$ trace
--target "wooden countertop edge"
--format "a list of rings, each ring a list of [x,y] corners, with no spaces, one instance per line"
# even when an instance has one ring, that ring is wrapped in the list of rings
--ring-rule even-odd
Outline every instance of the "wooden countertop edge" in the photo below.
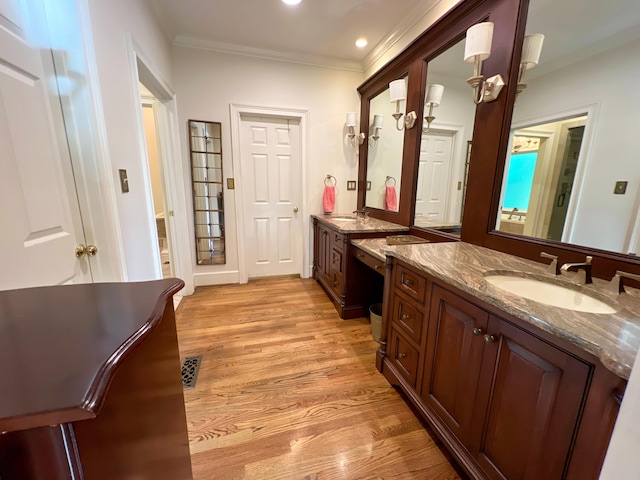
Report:
[[[168,286],[161,292],[155,305],[149,317],[141,327],[135,332],[106,360],[98,371],[88,388],[82,404],[76,407],[66,408],[0,419],[0,435],[9,432],[56,425],[91,419],[96,417],[107,395],[109,387],[118,369],[123,362],[131,353],[159,324],[163,316],[167,300],[184,287],[184,281],[173,278],[174,283]]]

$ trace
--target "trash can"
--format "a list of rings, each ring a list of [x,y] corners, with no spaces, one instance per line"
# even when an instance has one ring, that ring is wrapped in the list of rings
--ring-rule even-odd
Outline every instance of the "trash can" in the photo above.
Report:
[[[373,339],[378,342],[380,341],[382,325],[382,303],[377,303],[372,305],[371,305],[369,310],[370,314],[371,327],[372,335]]]

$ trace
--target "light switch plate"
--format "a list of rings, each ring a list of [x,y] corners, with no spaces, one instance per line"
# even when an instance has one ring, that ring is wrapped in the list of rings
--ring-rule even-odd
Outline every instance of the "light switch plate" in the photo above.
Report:
[[[234,178],[227,178],[227,188],[228,190],[232,190],[236,187],[235,186]]]
[[[119,176],[121,188],[122,193],[128,193],[129,191],[129,187],[127,173],[126,169],[119,169]]]
[[[347,181],[347,190],[356,190],[356,181]]]
[[[371,190],[371,181],[367,181],[366,184],[366,190],[369,191]]]
[[[614,194],[625,194],[628,182],[626,181],[619,181],[615,183]]]

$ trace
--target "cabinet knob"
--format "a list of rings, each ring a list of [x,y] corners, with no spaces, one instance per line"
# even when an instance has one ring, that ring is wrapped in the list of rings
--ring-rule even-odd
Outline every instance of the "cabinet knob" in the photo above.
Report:
[[[398,356],[399,359],[405,358],[406,356],[406,354],[404,353],[399,353]]]
[[[400,320],[408,320],[410,317],[410,315],[404,314],[402,314],[400,318],[402,319]]]
[[[477,327],[473,329],[473,334],[475,335],[479,335],[483,334],[483,329]]]
[[[403,282],[404,285],[409,287],[412,286],[413,282],[409,279],[405,279]]]
[[[488,334],[485,334],[484,337],[485,342],[487,343],[491,343],[496,341],[496,337],[492,335]]]
[[[376,265],[378,264],[374,265],[374,269],[377,270],[380,268],[380,265]]]
[[[364,258],[364,254],[357,254],[357,257],[360,258]]]

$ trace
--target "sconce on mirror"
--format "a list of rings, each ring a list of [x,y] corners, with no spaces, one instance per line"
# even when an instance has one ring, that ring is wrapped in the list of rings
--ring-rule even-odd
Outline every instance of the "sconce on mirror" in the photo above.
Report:
[[[359,145],[363,145],[365,138],[365,134],[361,132],[362,133],[356,134],[355,132],[355,128],[357,124],[357,117],[355,112],[350,112],[346,114],[346,125],[349,129],[349,133],[347,135],[350,144],[354,149]]]
[[[373,135],[370,135],[369,140],[369,148],[375,148],[380,137],[379,132],[383,126],[384,116],[375,114],[372,127],[373,129]]]
[[[413,111],[404,114],[400,112],[400,102],[405,101],[406,99],[406,85],[404,79],[399,79],[389,83],[390,102],[396,104],[396,112],[392,114],[396,121],[396,127],[399,131],[405,129],[403,128],[412,129],[415,124],[417,117],[416,113]],[[400,121],[404,115],[404,122]]]
[[[533,34],[525,36],[524,40],[518,78],[517,89],[516,95],[520,94],[527,86],[526,82],[524,80],[526,71],[531,69],[538,65],[542,49],[543,43],[545,38],[543,34]]]
[[[466,33],[466,38],[464,58],[465,62],[474,63],[474,72],[473,76],[467,79],[467,83],[473,88],[473,101],[477,105],[483,102],[488,102],[496,100],[505,84],[504,80],[500,74],[495,75],[485,80],[483,75],[481,74],[482,62],[490,57],[493,36],[494,26],[493,22],[483,22],[475,25],[469,28]]]
[[[425,102],[425,109],[429,108],[428,109],[428,114],[424,118],[427,124],[426,129],[423,125],[422,132],[427,133],[431,127],[431,123],[435,120],[435,116],[433,114],[433,109],[440,106],[444,90],[444,86],[439,84],[429,84],[427,87],[426,99]]]

